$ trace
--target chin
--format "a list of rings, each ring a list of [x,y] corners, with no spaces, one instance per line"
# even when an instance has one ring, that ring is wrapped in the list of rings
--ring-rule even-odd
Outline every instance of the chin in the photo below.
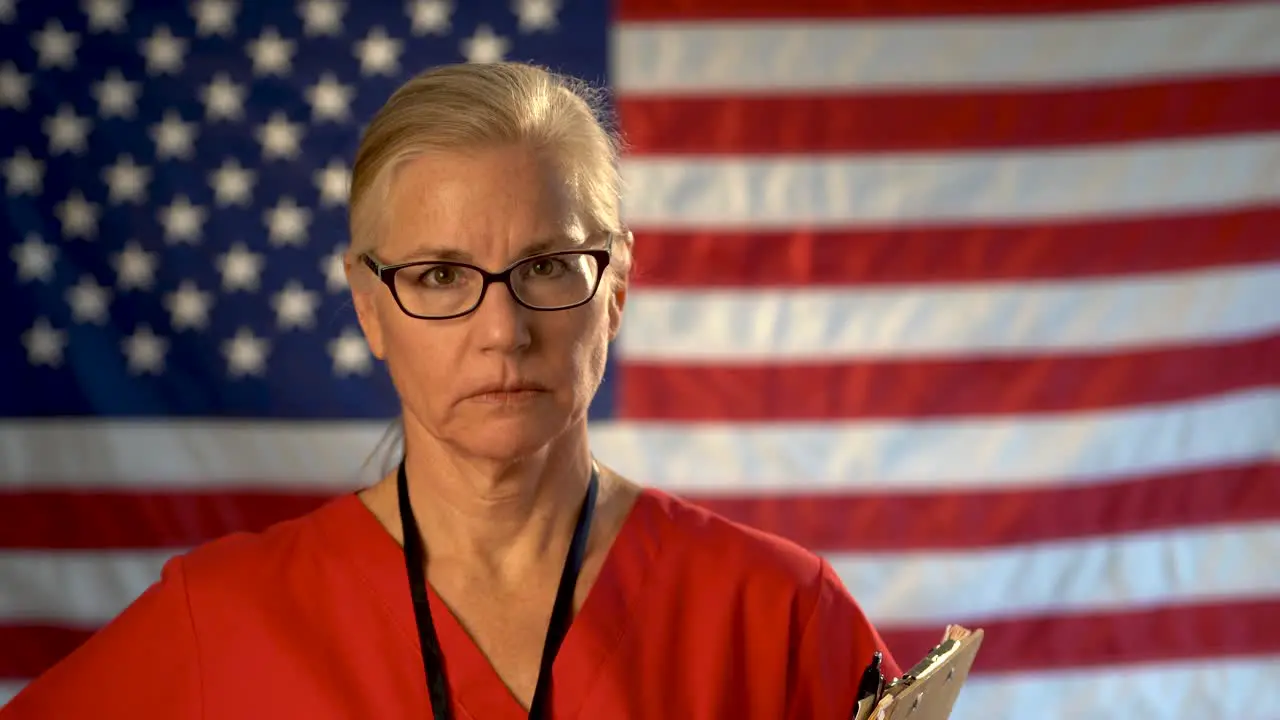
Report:
[[[549,408],[527,408],[491,407],[468,413],[469,418],[452,438],[453,443],[474,456],[495,460],[516,460],[536,454],[563,433],[568,425],[569,416],[561,411],[555,411]]]

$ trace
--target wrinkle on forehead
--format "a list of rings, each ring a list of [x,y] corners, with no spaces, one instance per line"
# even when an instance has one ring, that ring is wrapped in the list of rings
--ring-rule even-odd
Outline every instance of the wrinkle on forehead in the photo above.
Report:
[[[479,151],[429,153],[402,164],[389,188],[385,231],[379,254],[396,258],[433,252],[476,257],[516,256],[537,243],[570,241],[581,244],[588,235],[571,186],[551,163],[526,147],[512,146]]]
[[[474,263],[478,260],[468,249],[451,245],[446,242],[437,243],[428,241],[403,252],[401,257],[397,257],[393,262],[403,262],[425,260],[433,260]],[[582,247],[590,239],[581,233],[566,233],[554,237],[531,240],[516,251],[510,260],[514,261],[539,254]]]

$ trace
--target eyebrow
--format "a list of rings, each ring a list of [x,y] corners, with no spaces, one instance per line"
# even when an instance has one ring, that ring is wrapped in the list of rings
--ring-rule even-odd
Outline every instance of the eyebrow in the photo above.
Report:
[[[432,260],[474,263],[475,259],[471,253],[456,247],[425,245],[421,245],[412,250],[402,262],[408,262],[422,260]],[[591,238],[579,239],[567,237],[541,240],[530,244],[521,250],[517,255],[515,261],[535,255],[560,250],[569,250],[584,246],[590,242]]]

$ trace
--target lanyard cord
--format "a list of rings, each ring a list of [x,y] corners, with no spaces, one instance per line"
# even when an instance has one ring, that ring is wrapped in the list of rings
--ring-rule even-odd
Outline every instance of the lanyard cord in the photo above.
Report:
[[[435,720],[453,720],[448,685],[443,666],[443,657],[430,611],[425,574],[425,552],[419,528],[410,506],[405,462],[402,458],[397,479],[400,517],[404,542],[404,552],[429,697]],[[528,718],[540,720],[546,717],[553,662],[571,623],[573,596],[585,554],[586,542],[594,510],[598,485],[598,471],[593,463],[587,491],[582,504],[560,580],[543,649],[537,683]]]

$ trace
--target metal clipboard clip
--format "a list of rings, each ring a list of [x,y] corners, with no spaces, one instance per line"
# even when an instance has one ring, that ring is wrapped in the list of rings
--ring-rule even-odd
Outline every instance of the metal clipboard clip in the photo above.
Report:
[[[915,684],[919,679],[930,674],[959,648],[958,640],[951,638],[947,638],[928,653],[914,666],[904,673],[901,677],[894,680],[885,687],[885,694],[900,695],[908,688]]]
[[[897,720],[905,718],[925,720],[937,720],[948,717],[982,640],[983,630],[972,631],[957,625],[947,626],[943,640],[900,677],[888,682],[876,702],[859,702],[854,714],[855,720]]]

